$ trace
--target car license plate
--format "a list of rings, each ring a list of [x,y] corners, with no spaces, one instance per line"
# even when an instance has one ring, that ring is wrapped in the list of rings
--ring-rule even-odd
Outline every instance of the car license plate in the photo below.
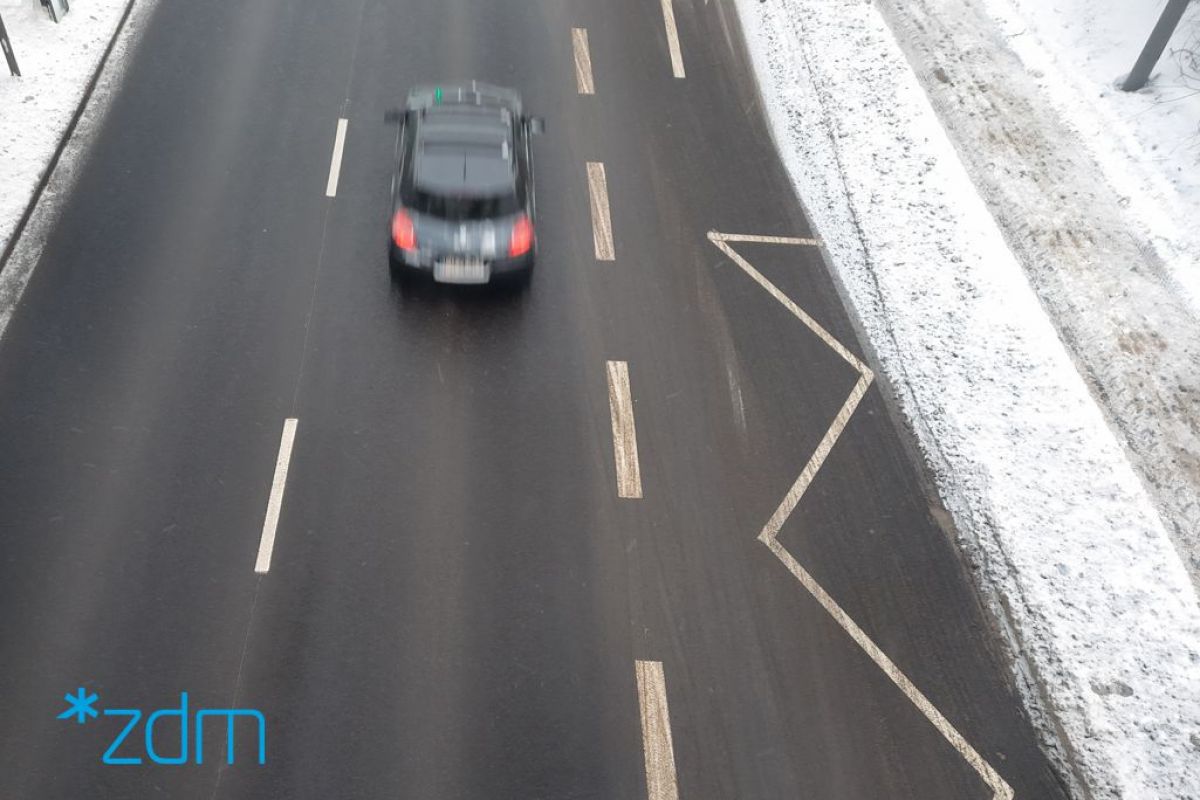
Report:
[[[480,259],[460,258],[449,258],[436,261],[434,268],[434,278],[437,282],[463,284],[476,284],[487,283],[490,277],[490,265]]]

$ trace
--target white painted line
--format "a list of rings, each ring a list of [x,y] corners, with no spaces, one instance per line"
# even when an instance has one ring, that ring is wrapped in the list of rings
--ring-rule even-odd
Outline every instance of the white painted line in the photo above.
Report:
[[[591,213],[592,219],[595,256],[597,260],[610,261],[615,259],[605,168],[602,163],[588,161],[587,168]]]
[[[797,505],[843,431],[871,383],[871,375],[861,375],[814,452],[796,480],[760,533],[759,540],[771,547],[783,525]]]
[[[661,0],[663,14],[674,78],[684,78],[685,74],[676,24],[673,8],[673,0]]]
[[[578,93],[582,94],[591,95],[595,93],[587,29],[573,27],[572,34]]]
[[[348,122],[346,118],[341,118],[338,122],[327,185],[326,193],[327,197],[335,197],[337,190],[343,154],[345,138]]]
[[[737,241],[795,244],[810,244],[812,240],[790,240],[779,237],[758,237],[710,232],[708,238],[825,343],[856,369],[860,377],[804,468],[761,531],[758,537],[784,565],[822,607],[888,677],[977,773],[993,793],[994,800],[1012,800],[1014,791],[869,637],[777,539],[781,529],[800,501],[851,418],[873,379],[873,372],[729,246],[728,242]]]
[[[622,498],[642,498],[642,493],[636,436],[627,362],[621,361],[607,361],[608,390],[618,489],[618,495]]]
[[[903,673],[870,639],[818,583],[774,537],[764,542],[838,624],[922,713],[980,776],[993,793],[995,800],[1011,800],[1014,791],[1010,787]]]
[[[266,574],[269,570],[289,467],[298,420],[294,418],[287,418],[284,425],[271,491],[265,516],[255,568],[255,573]]]
[[[678,790],[664,674],[662,663],[655,661],[636,661],[636,669],[648,794],[648,800],[678,800]]]
[[[810,316],[783,293],[727,244],[728,241],[738,241],[724,234],[710,232],[707,237],[744,271],[790,311],[826,344],[862,374],[870,374],[870,370]],[[768,239],[763,237],[759,239],[743,239],[747,241],[759,241]]]
[[[771,244],[819,246],[818,239],[808,238],[786,237],[740,234],[732,234],[713,232],[708,236],[712,241],[767,243]]]

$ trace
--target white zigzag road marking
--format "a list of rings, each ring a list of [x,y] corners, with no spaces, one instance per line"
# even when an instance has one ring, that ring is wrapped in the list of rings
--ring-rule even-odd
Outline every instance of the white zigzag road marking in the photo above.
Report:
[[[730,242],[748,242],[793,245],[819,245],[819,240],[811,238],[783,237],[743,234],[723,234],[714,234],[719,237],[721,241]]]
[[[812,242],[814,240],[793,239],[789,240],[772,237],[753,237],[742,235],[709,232],[708,238],[762,287],[797,317],[807,327],[870,382],[874,378],[871,370],[849,351],[809,315],[776,287],[727,244],[731,241],[739,241],[777,243],[783,242],[797,244]]]
[[[796,507],[843,431],[873,380],[872,371],[731,247],[728,242],[747,242],[798,245],[816,245],[816,240],[806,239],[719,233],[711,230],[708,239],[859,373],[860,377],[804,468],[764,527],[758,537],[797,579],[822,607],[904,694],[980,776],[993,793],[994,800],[1012,800],[1014,793],[1012,789],[879,647],[869,637],[777,539],[780,530]]]

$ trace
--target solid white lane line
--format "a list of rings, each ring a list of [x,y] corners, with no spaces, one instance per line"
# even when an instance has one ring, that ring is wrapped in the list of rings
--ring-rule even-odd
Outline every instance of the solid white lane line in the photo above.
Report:
[[[685,74],[673,8],[673,0],[661,0],[664,19],[669,48],[673,74],[675,78],[684,78]]]
[[[591,61],[587,30],[582,28],[572,28],[572,35],[578,92],[582,94],[591,95],[595,93],[592,71]]]
[[[348,122],[346,118],[341,118],[338,122],[327,185],[326,193],[327,197],[335,197],[336,195],[342,160],[345,138]]]
[[[664,674],[662,663],[654,661],[636,661],[636,667],[648,794],[648,800],[678,800],[678,790]]]
[[[634,418],[627,363],[623,361],[607,361],[608,390],[618,489],[618,495],[622,498],[642,498],[642,492]]]
[[[284,493],[298,420],[294,418],[289,418],[285,421],[270,495],[261,535],[259,548],[255,566],[255,573],[266,574],[269,570]]]
[[[588,162],[587,167],[591,213],[592,219],[595,256],[597,260],[611,261],[615,259],[605,168],[603,163]]]

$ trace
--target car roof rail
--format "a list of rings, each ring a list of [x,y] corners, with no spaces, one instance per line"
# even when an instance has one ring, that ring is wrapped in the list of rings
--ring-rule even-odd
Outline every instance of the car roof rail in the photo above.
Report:
[[[522,106],[520,94],[516,90],[475,81],[458,84],[424,85],[415,87],[408,94],[408,106],[415,109],[424,110],[434,106],[449,103],[464,103],[507,108],[515,114],[520,115]]]

